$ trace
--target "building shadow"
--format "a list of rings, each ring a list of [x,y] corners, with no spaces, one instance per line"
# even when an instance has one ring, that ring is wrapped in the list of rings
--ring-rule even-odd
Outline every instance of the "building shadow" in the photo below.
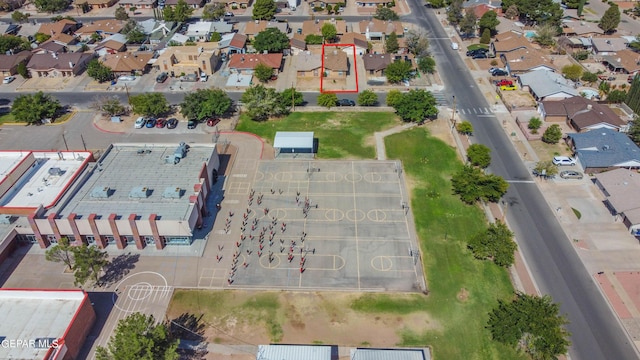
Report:
[[[104,270],[104,275],[100,279],[100,285],[107,287],[116,283],[123,279],[129,272],[135,268],[135,264],[138,262],[140,255],[128,253],[129,254],[122,254],[116,257],[106,266]]]
[[[96,320],[78,355],[78,359],[90,359],[92,353],[93,355],[92,349],[104,327],[117,299],[117,295],[112,292],[87,292],[93,307],[96,314]]]
[[[5,284],[11,276],[22,261],[26,255],[34,245],[21,243],[14,239],[14,245],[9,246],[14,246],[14,250],[0,263],[0,287],[4,287]]]
[[[199,359],[203,359],[208,353],[206,340],[204,335],[206,326],[202,319],[203,315],[198,316],[188,313],[184,313],[169,321],[169,327],[172,338],[179,339],[179,352],[181,356],[181,359],[190,359],[194,360]]]

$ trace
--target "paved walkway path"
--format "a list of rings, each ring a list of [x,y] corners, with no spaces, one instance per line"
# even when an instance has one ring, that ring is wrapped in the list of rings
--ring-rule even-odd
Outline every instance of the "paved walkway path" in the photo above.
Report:
[[[405,124],[394,127],[381,132],[374,133],[376,141],[376,146],[377,160],[387,160],[386,154],[386,150],[384,142],[384,138],[388,136],[411,128],[418,125],[415,123],[408,123],[410,124]]]

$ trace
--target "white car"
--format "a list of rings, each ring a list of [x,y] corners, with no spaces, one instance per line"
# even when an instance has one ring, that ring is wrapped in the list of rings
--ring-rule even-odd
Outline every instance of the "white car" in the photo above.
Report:
[[[146,123],[146,121],[144,117],[140,117],[136,119],[134,126],[135,129],[139,129],[144,127]]]
[[[136,77],[134,76],[128,75],[119,76],[117,80],[122,82],[129,81],[135,81],[136,79]]]
[[[3,79],[3,84],[8,84],[15,80],[15,77],[13,76],[8,76]]]
[[[552,161],[554,165],[560,165],[558,166],[566,165],[575,166],[576,164],[576,159],[565,156],[555,156]]]

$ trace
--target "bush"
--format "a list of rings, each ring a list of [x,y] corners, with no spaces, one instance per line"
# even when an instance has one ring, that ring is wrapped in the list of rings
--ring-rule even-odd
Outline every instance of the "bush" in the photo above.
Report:
[[[542,125],[542,121],[538,118],[536,117],[532,117],[529,121],[528,125],[528,129],[530,129],[532,134],[537,134],[538,132],[538,128],[539,130]]]
[[[573,58],[578,61],[583,61],[588,59],[590,52],[588,51],[577,51],[579,52],[574,52],[572,55]]]
[[[490,154],[491,150],[487,146],[480,144],[471,144],[467,150],[467,157],[469,161],[473,166],[477,166],[481,168],[485,168],[489,166],[491,161],[491,156]]]
[[[496,59],[492,59],[490,63],[491,66],[496,66],[498,65],[498,61]]]
[[[481,44],[489,44],[491,41],[491,33],[490,29],[487,28],[483,31],[480,41]]]
[[[584,72],[582,76],[581,75],[581,80],[585,82],[590,82],[588,83],[596,82],[598,79],[597,74],[590,72]]]
[[[557,144],[560,140],[562,137],[562,131],[559,125],[558,124],[554,124],[548,128],[547,129],[544,133],[542,139],[543,142],[553,144]]]
[[[467,135],[472,135],[473,131],[473,127],[471,123],[468,121],[462,121],[456,125],[456,129],[460,134]]]

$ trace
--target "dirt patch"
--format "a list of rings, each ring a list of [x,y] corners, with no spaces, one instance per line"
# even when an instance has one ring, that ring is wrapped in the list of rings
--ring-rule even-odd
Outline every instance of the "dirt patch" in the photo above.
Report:
[[[467,301],[469,297],[469,293],[467,289],[463,288],[461,288],[457,295],[457,299],[463,303]]]

